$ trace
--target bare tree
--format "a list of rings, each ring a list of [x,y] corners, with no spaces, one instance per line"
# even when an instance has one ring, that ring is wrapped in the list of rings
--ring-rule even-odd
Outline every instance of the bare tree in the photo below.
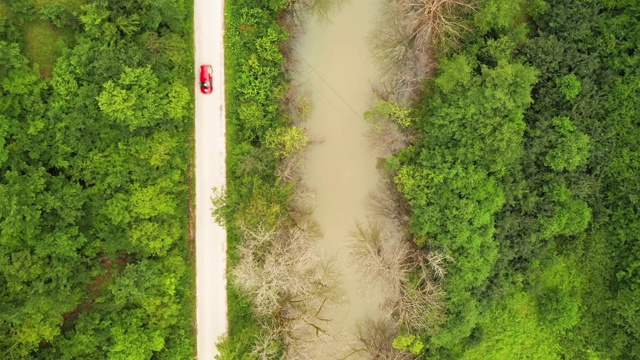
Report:
[[[372,52],[380,67],[381,73],[387,75],[384,87],[402,101],[407,102],[414,101],[419,94],[422,82],[426,75],[434,69],[434,57],[435,49],[454,45],[463,32],[467,29],[461,17],[466,12],[471,11],[476,0],[387,0],[384,4],[384,15],[376,28],[375,34],[372,38]]]
[[[309,232],[309,236],[317,238],[322,235],[318,224],[313,218],[313,207],[310,202],[315,196],[315,192],[306,185],[302,178],[302,171],[304,167],[304,162],[306,158],[306,151],[309,145],[305,145],[301,151],[296,152],[290,156],[280,160],[277,167],[277,174],[283,184],[290,185],[292,190],[288,203],[288,214],[295,225]]]
[[[268,354],[272,348],[274,339],[279,339],[285,345],[285,349],[290,358],[300,358],[306,351],[309,344],[323,339],[324,333],[323,327],[329,319],[326,314],[327,308],[341,300],[336,274],[331,263],[323,262],[314,249],[310,230],[293,224],[284,224],[281,220],[276,226],[270,228],[260,225],[250,228],[240,222],[239,231],[244,241],[238,250],[239,260],[232,270],[232,279],[239,290],[251,298],[253,310],[269,326],[265,326],[266,334],[260,340],[254,350],[257,354]]]
[[[290,84],[283,100],[282,101],[284,110],[290,117],[293,123],[299,124],[305,121],[308,117],[311,111],[312,107],[309,90],[304,88],[300,85],[294,84]]]
[[[461,35],[461,33],[467,29],[461,20],[460,15],[467,11],[474,10],[474,0],[396,0],[402,7],[402,12],[407,14],[407,20],[405,24],[411,31],[411,40],[416,48],[422,51],[428,52],[430,47],[441,44],[455,43]]]
[[[259,360],[272,360],[277,359],[277,355],[280,353],[280,332],[277,327],[272,324],[263,325],[263,330],[258,335],[251,353],[251,355]]]
[[[312,15],[323,21],[328,19],[329,13],[346,2],[344,0],[288,0],[287,15],[296,24],[302,25],[307,16]]]
[[[393,340],[397,334],[397,330],[394,323],[385,318],[374,319],[370,318],[366,318],[357,324],[357,342],[352,346],[347,355],[341,359],[347,359],[351,356],[357,353],[361,356],[369,360],[410,360],[415,358],[413,355],[402,352],[392,347]]]
[[[409,144],[411,137],[408,133],[402,130],[394,121],[389,118],[383,118],[374,126],[369,128],[366,134],[368,140],[372,147],[381,151],[383,156],[388,156],[397,152],[397,150],[404,148]]]
[[[418,262],[407,280],[403,282],[399,292],[394,302],[387,304],[387,308],[390,312],[393,318],[397,320],[398,325],[412,332],[421,332],[427,330],[432,330],[443,321],[442,302],[442,297],[443,293],[437,281],[433,278],[431,270],[423,257],[417,256],[413,259]]]
[[[302,170],[305,157],[305,153],[299,152],[283,159],[278,163],[277,168],[277,174],[282,181],[287,184],[297,184],[301,183],[302,174]],[[303,188],[301,184],[300,192],[302,192]]]
[[[405,245],[396,239],[391,239],[391,235],[381,223],[369,221],[366,225],[356,221],[356,227],[351,235],[355,240],[351,245],[351,253],[358,264],[361,272],[367,281],[371,281],[376,282],[381,285],[384,292],[390,294],[397,294],[407,274],[407,254],[408,250]]]
[[[368,205],[373,215],[389,221],[390,225],[396,232],[401,233],[403,237],[407,237],[409,232],[408,226],[411,213],[410,205],[398,189],[392,178],[391,174],[383,173],[376,191],[369,194],[369,201]]]
[[[368,139],[371,147],[380,150],[383,156],[387,156],[395,154],[398,150],[407,146],[414,140],[414,133],[413,128],[409,126],[413,120],[411,116],[411,110],[407,107],[394,100],[381,100],[376,101],[375,105],[364,113],[364,117],[370,125],[367,134]]]
[[[442,320],[442,291],[438,281],[444,274],[444,263],[447,257],[439,253],[430,253],[419,248],[400,234],[394,234],[384,230],[386,226],[380,221],[370,221],[366,226],[358,222],[352,235],[355,240],[352,246],[352,253],[360,267],[361,272],[371,281],[377,281],[388,296],[382,308],[395,321],[397,326],[413,331],[419,331],[430,330]]]
[[[427,68],[421,68],[417,65],[426,61],[420,61],[421,57],[426,57],[428,53],[420,53],[413,48],[411,42],[411,30],[405,25],[407,15],[403,13],[401,4],[393,0],[388,0],[383,3],[383,14],[370,40],[372,54],[379,67],[379,71],[382,75],[382,85],[386,94],[393,94],[402,101],[409,102],[413,100],[420,90],[421,81],[426,74]]]

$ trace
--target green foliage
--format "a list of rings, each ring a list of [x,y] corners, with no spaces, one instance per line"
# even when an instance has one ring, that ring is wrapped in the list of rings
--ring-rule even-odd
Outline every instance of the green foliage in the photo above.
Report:
[[[581,88],[581,83],[575,75],[572,73],[556,79],[556,83],[560,90],[565,96],[566,100],[571,100],[575,98],[580,92]]]
[[[393,348],[403,351],[408,352],[414,355],[419,355],[423,350],[425,346],[424,344],[418,336],[414,334],[408,334],[404,335],[399,335],[393,340],[392,344]]]
[[[230,341],[228,336],[220,340],[217,344],[217,349],[219,353],[216,357],[216,360],[231,359],[250,360],[254,360],[258,359],[250,354],[250,349],[246,349],[243,344],[251,343],[254,339],[243,339],[240,335],[233,336],[239,340],[237,341]]]
[[[554,332],[563,333],[577,324],[579,320],[579,314],[581,302],[580,293],[579,294],[581,280],[576,273],[574,265],[568,260],[563,258],[559,258],[551,261],[538,268],[538,266],[533,267],[533,273],[535,286],[532,291],[536,304],[538,315],[542,323],[549,327],[549,332],[556,331]]]
[[[105,5],[105,2],[98,2],[96,3],[92,3],[82,6],[82,13],[79,18],[81,22],[85,29],[85,33],[90,36],[95,37],[99,36],[102,31],[102,26],[109,17],[110,14]]]
[[[13,0],[9,1],[6,1],[11,12],[13,16],[22,20],[23,21],[30,21],[34,19],[36,11],[35,5],[33,1],[26,1]]]
[[[545,159],[546,164],[556,171],[563,171],[565,170],[572,171],[581,166],[586,165],[592,148],[589,136],[577,130],[568,117],[559,117],[552,119],[552,123],[554,124],[557,134],[550,142],[552,147]]]
[[[24,51],[29,60],[41,67],[41,74],[48,77],[57,59],[61,52],[61,47],[65,40],[61,31],[47,22],[41,21],[35,21],[24,24],[24,33],[26,44]]]
[[[552,288],[550,289],[546,289],[544,295],[541,295],[537,300],[538,312],[546,324],[553,328],[563,329],[572,327],[577,323],[579,319],[577,303],[575,302],[573,297],[567,292],[557,288]]]
[[[537,71],[508,55],[516,49],[514,44],[507,36],[481,42],[469,51],[441,60],[438,74],[424,103],[420,116],[416,121],[421,141],[398,157],[401,161],[394,181],[412,207],[411,230],[419,238],[431,238],[425,243],[429,248],[448,249],[455,262],[449,266],[445,286],[447,293],[447,326],[431,339],[430,351],[442,347],[456,352],[461,340],[471,335],[479,320],[478,301],[474,295],[484,289],[498,256],[498,244],[495,240],[495,216],[506,203],[505,188],[501,180],[512,172],[522,155],[524,129],[524,111],[531,103],[531,89],[537,78]]]
[[[299,127],[293,126],[289,127],[281,127],[268,131],[265,137],[265,146],[279,158],[284,158],[292,156],[303,151],[307,146],[309,142],[309,137],[305,130]]]
[[[542,15],[548,10],[550,6],[548,2],[544,0],[529,0],[528,8],[527,11],[528,15],[529,15],[535,18]]]
[[[283,200],[286,199],[286,195],[281,192],[279,188],[272,188],[256,187],[251,193],[251,197],[242,203],[238,208],[234,216],[235,223],[239,226],[244,226],[250,229],[254,229],[261,225],[268,229],[274,228],[280,218],[283,214],[285,209]]]
[[[404,129],[410,126],[412,121],[411,112],[409,108],[403,106],[397,102],[392,100],[391,101],[377,100],[373,107],[364,112],[364,118],[370,122],[376,127],[382,119],[387,118],[392,120]]]
[[[57,27],[62,29],[68,26],[73,27],[77,26],[77,20],[75,16],[72,11],[67,7],[58,2],[54,2],[42,4],[38,9],[38,13],[39,17],[43,20],[49,21]]]
[[[119,78],[116,82],[109,80],[104,85],[104,89],[97,98],[100,109],[107,115],[117,121],[128,125],[130,130],[132,131],[140,127],[156,125],[160,119],[164,118],[163,106],[164,108],[163,99],[156,91],[159,85],[158,79],[154,74],[150,67],[132,69],[128,67],[124,67],[123,71]]]
[[[586,305],[576,321],[567,291],[550,288],[552,296],[542,305],[559,309],[551,318],[556,322],[577,323],[571,330],[571,337],[564,342],[568,357],[585,357],[600,353],[613,358],[639,358],[637,322],[627,320],[639,303],[629,297],[636,287],[627,278],[614,276],[637,254],[633,246],[624,246],[632,239],[637,239],[637,216],[629,209],[635,207],[635,200],[627,201],[629,195],[638,189],[621,186],[631,177],[638,177],[637,154],[637,127],[634,123],[640,99],[631,89],[638,89],[637,74],[638,54],[628,51],[637,40],[625,36],[639,29],[637,4],[618,2],[597,2],[587,5],[572,1],[561,1],[536,20],[536,25],[547,33],[529,44],[529,57],[534,64],[548,73],[548,80],[540,87],[535,112],[531,117],[552,131],[552,136],[537,140],[552,149],[544,155],[546,164],[564,173],[551,176],[545,171],[531,180],[549,177],[549,182],[558,178],[568,182],[547,193],[555,212],[551,225],[545,224],[545,229],[573,234],[561,236],[562,241],[571,241],[573,247],[579,249],[581,270],[589,278],[582,283],[581,302]],[[585,192],[583,185],[592,173],[601,186]],[[570,114],[570,120],[558,115]]]
[[[481,2],[480,9],[474,14],[474,22],[480,35],[484,35],[491,30],[505,30],[515,25],[519,20],[519,18],[524,10],[527,0],[516,0],[512,1],[494,0],[486,0]]]
[[[550,216],[541,219],[542,234],[543,238],[551,238],[560,235],[576,235],[586,229],[588,224],[591,219],[591,210],[585,201],[575,198],[573,192],[564,185],[554,185],[548,192],[548,196],[554,206]]]
[[[26,41],[21,43],[12,32],[0,31],[0,113],[0,303],[0,352],[5,359],[78,359],[95,358],[144,359],[188,359],[194,356],[190,278],[187,263],[188,190],[184,180],[189,160],[191,107],[192,61],[187,55],[179,63],[149,51],[136,39],[124,39],[124,32],[105,37],[87,33],[76,24],[75,12],[89,24],[93,11],[103,12],[94,23],[103,25],[120,16],[139,18],[142,27],[144,16],[120,7],[116,1],[96,1],[82,10],[78,1],[25,2],[11,6],[14,25],[25,31]],[[186,50],[189,46],[190,31],[178,34]],[[179,14],[181,6],[167,1],[163,5]],[[55,23],[55,28],[46,21],[28,22],[36,15]],[[63,52],[57,38],[77,40],[67,41]],[[139,88],[140,84],[153,86],[151,93]],[[190,17],[186,16],[177,20],[188,24]],[[36,58],[48,52],[45,62]],[[172,32],[163,25],[162,33]]]
[[[278,103],[283,96],[285,87],[282,77],[281,67],[284,61],[277,45],[286,40],[288,35],[275,21],[277,9],[263,9],[258,4],[244,5],[240,3],[229,7],[227,13],[229,17],[227,38],[228,46],[230,50],[227,66],[233,70],[229,72],[228,80],[233,92],[233,97],[238,103],[237,107],[229,108],[228,118],[231,123],[238,127],[243,138],[250,141],[257,141],[266,135],[267,130],[281,119]],[[265,5],[272,2],[264,1]]]
[[[523,359],[561,359],[558,340],[554,333],[550,332],[544,324],[538,322],[535,315],[537,311],[535,303],[526,292],[516,292],[499,302],[495,301],[495,307],[490,310],[480,323],[482,330],[481,341],[475,345],[469,346],[460,359],[477,359],[481,358],[504,359],[518,358]]]

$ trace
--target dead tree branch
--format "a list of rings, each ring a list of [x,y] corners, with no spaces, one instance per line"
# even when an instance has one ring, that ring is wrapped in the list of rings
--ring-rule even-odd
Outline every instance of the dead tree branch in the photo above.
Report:
[[[386,75],[384,87],[389,89],[398,100],[405,102],[412,102],[419,96],[424,78],[434,70],[434,61],[436,50],[455,46],[462,35],[468,29],[463,20],[463,15],[468,12],[474,10],[475,0],[387,0],[384,5],[384,15],[372,39],[372,52],[380,67],[381,73]]]

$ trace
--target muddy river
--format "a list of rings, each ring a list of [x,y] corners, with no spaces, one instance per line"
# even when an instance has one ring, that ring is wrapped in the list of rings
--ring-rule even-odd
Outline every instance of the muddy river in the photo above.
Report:
[[[367,316],[376,317],[379,311],[380,295],[374,287],[362,280],[349,251],[350,235],[356,220],[364,220],[367,216],[366,200],[370,192],[374,190],[379,176],[375,168],[376,154],[369,146],[365,136],[368,126],[362,118],[363,112],[371,105],[373,98],[371,85],[376,82],[376,69],[371,59],[367,40],[373,28],[381,0],[348,0],[342,7],[331,14],[328,22],[309,21],[296,49],[300,58],[298,81],[310,91],[313,107],[311,116],[305,125],[316,143],[309,152],[304,172],[304,178],[307,185],[315,191],[315,217],[322,229],[323,236],[318,242],[319,251],[329,258],[335,258],[337,269],[340,273],[345,294],[345,302],[332,311],[331,322],[327,328],[330,341],[318,345],[316,359],[344,358],[355,339],[357,322]],[[361,359],[357,353],[347,359]]]

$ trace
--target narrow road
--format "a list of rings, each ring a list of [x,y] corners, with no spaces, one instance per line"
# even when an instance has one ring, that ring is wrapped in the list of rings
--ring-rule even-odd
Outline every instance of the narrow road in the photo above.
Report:
[[[195,85],[195,154],[196,218],[195,222],[196,260],[196,289],[197,359],[202,360],[213,360],[217,352],[215,345],[217,338],[227,332],[226,272],[226,230],[215,223],[211,215],[213,187],[221,188],[226,182],[225,120],[223,30],[223,0],[194,0],[194,23],[195,55],[194,73]],[[199,68],[201,64],[211,64],[214,70],[213,93],[206,95],[201,93],[199,86]]]

